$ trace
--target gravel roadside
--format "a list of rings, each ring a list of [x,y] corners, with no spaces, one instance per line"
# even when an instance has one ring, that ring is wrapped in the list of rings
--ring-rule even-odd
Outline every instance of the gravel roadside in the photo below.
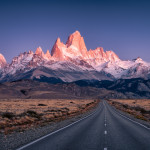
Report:
[[[58,122],[56,122],[50,123],[44,126],[40,126],[31,128],[26,130],[23,132],[14,132],[10,134],[6,135],[2,134],[0,134],[0,150],[14,150],[20,147],[37,139],[52,132],[57,130],[70,124],[90,114],[95,111],[97,107],[95,107],[95,108],[77,116]]]

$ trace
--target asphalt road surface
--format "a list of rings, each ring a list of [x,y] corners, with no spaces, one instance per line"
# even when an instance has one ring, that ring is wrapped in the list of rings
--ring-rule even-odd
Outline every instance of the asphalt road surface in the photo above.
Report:
[[[24,146],[18,149],[19,150],[150,150],[150,129],[137,122],[131,120],[115,111],[115,109],[110,106],[106,101],[104,101],[99,104],[99,106],[95,112],[85,118],[82,119],[66,127],[56,131],[50,134]]]

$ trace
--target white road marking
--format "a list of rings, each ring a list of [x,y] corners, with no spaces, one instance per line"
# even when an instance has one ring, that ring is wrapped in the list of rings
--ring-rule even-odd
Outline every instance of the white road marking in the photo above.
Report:
[[[116,111],[113,107],[111,107],[114,111],[114,112],[123,117],[131,121],[131,122],[135,122],[134,123],[139,125],[149,130],[150,130],[150,128],[140,123],[129,118]]]
[[[150,130],[150,128],[149,128],[146,126],[140,123],[129,118],[121,114],[116,111],[115,111],[117,114],[131,121],[132,122],[133,122],[149,130]]]
[[[42,137],[38,139],[23,146],[15,150],[23,150],[23,149],[28,147],[29,146],[42,140],[42,139],[46,139],[45,138],[54,134],[67,128],[87,118],[88,118],[96,113],[99,109],[97,109],[97,110],[85,117],[72,123],[68,125],[53,132]],[[101,108],[101,107],[100,106],[100,108]]]
[[[104,124],[106,128],[106,106],[104,102],[105,110],[105,124]],[[105,136],[107,133],[106,129],[104,132]],[[105,137],[105,147],[106,145],[106,135]],[[104,149],[105,150],[107,150],[106,146]]]

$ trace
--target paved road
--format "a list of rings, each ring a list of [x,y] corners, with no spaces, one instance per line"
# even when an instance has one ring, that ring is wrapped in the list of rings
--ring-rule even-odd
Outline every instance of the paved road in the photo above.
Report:
[[[104,101],[99,104],[97,111],[88,117],[74,124],[49,135],[46,137],[38,141],[31,143],[28,145],[17,150],[150,150],[150,129],[147,128],[122,116],[118,113],[110,105],[105,102],[107,101]]]

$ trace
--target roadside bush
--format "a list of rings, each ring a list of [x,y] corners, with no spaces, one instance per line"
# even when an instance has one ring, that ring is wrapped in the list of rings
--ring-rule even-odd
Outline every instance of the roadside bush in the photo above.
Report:
[[[141,111],[143,109],[141,107],[137,106],[132,108],[135,108],[133,109],[137,111]]]
[[[38,104],[38,106],[48,106],[45,104]]]
[[[36,112],[32,110],[27,110],[26,114],[30,117],[38,118],[39,119],[41,117],[40,114],[39,114]]]
[[[4,112],[3,114],[2,112],[2,117],[5,118],[12,119],[15,115],[13,113],[9,112]]]
[[[141,113],[145,114],[149,112],[143,108],[141,108],[140,112],[141,110]]]
[[[127,109],[128,107],[128,105],[127,104],[123,104],[123,107]]]
[[[143,114],[150,114],[150,111],[148,111],[141,107],[137,106],[133,108],[135,109],[133,110],[139,111]]]

